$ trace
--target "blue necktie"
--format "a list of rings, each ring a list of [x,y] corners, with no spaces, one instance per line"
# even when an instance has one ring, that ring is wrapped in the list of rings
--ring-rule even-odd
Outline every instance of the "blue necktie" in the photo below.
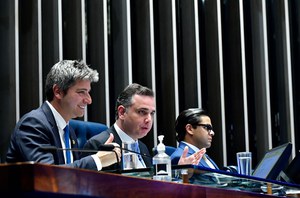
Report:
[[[139,154],[137,154],[139,160],[144,167],[146,167],[144,163],[141,155]],[[140,151],[139,147],[138,142],[134,143],[136,144],[135,147],[135,151],[138,153],[140,153]]]
[[[66,127],[64,129],[64,138],[66,149],[70,149],[69,138],[69,127],[67,124]],[[66,162],[67,164],[71,163],[71,152],[70,150],[66,150]]]

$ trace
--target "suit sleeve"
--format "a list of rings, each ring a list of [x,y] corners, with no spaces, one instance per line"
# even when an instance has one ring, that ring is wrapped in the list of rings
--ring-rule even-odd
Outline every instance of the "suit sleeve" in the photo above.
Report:
[[[60,148],[62,147],[57,127],[51,127],[46,117],[41,114],[37,114],[34,116],[26,116],[16,125],[14,133],[12,135],[11,140],[7,154],[6,159],[7,162],[26,162],[30,161],[40,163],[48,164],[65,166],[77,168],[82,168],[86,169],[97,170],[96,164],[91,156],[88,156],[84,158],[77,160],[70,164],[66,165],[64,160],[63,151],[53,151],[45,149],[47,147],[55,147]]]
[[[97,151],[99,150],[99,146],[104,144],[109,137],[110,133],[106,131],[104,131],[99,134],[92,137],[88,140],[87,141],[84,146],[83,149],[88,150],[93,150]],[[82,153],[81,154],[81,158],[83,157],[87,157],[85,156],[93,154],[95,153],[84,152]]]

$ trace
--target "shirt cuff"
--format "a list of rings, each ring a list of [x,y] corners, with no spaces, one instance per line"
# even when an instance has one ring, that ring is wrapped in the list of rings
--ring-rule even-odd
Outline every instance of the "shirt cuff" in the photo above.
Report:
[[[102,168],[102,164],[101,161],[96,154],[90,156],[94,159],[94,160],[97,167],[97,169],[99,172]]]

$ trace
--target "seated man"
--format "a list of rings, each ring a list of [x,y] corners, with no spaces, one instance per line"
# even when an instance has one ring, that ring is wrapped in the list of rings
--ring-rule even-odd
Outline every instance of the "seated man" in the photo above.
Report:
[[[122,142],[137,142],[139,150],[137,152],[141,153],[141,154],[137,163],[137,168],[145,168],[152,167],[152,158],[147,147],[140,139],[146,136],[151,129],[153,124],[154,116],[156,109],[154,94],[152,90],[147,87],[142,86],[136,83],[134,83],[127,86],[119,95],[117,99],[115,108],[116,112],[116,121],[111,127],[97,135],[89,139],[84,146],[84,149],[93,150],[97,150],[101,145],[105,143],[110,136],[114,136],[114,142],[122,146]],[[180,164],[187,164],[198,163],[204,153],[199,152],[186,158],[187,150],[186,151],[180,160]],[[116,170],[121,168],[122,166],[117,167],[114,165],[109,167],[105,168],[105,170]],[[84,156],[88,153],[83,153]]]
[[[171,156],[172,164],[178,164],[178,162],[183,153],[184,149],[188,148],[188,152],[187,156],[193,155],[193,154],[210,147],[214,133],[210,118],[205,111],[199,108],[193,108],[182,111],[177,118],[175,124],[175,129],[177,133],[177,139],[179,143],[179,146]],[[215,169],[219,169],[215,162],[206,154],[204,154],[198,165],[203,167]]]
[[[25,114],[18,122],[12,134],[11,139],[6,158],[6,162],[10,163],[31,161],[48,164],[67,166],[77,168],[84,168],[99,171],[104,167],[109,166],[119,161],[121,154],[120,148],[115,147],[119,144],[111,143],[114,137],[110,137],[106,142],[115,146],[114,152],[99,151],[83,158],[79,158],[79,154],[74,150],[70,151],[69,149],[74,149],[78,148],[78,144],[76,135],[73,129],[69,125],[69,119],[83,116],[87,105],[92,104],[92,99],[90,95],[91,83],[98,81],[99,75],[97,71],[92,69],[82,61],[62,60],[53,66],[47,76],[45,85],[46,101],[40,107]],[[58,151],[54,148],[60,148]]]
[[[148,88],[135,83],[134,83],[127,86],[119,95],[116,102],[115,111],[116,122],[109,128],[105,131],[95,136],[88,140],[84,146],[84,149],[93,150],[97,150],[99,146],[105,143],[109,137],[113,135],[114,141],[120,145],[122,145],[122,142],[136,142],[138,145],[139,151],[136,151],[142,154],[138,161],[137,168],[144,168],[152,166],[152,159],[150,155],[149,151],[147,147],[140,139],[147,135],[151,129],[153,124],[153,117],[156,110],[155,107],[155,103],[154,92]],[[122,167],[110,166],[106,170],[118,169]],[[84,156],[88,153],[83,153]]]

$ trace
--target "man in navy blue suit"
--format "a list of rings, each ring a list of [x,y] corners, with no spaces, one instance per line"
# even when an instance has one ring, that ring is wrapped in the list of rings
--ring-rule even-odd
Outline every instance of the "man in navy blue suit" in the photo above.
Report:
[[[184,151],[188,150],[187,156],[193,155],[193,154],[202,150],[205,153],[206,149],[211,147],[212,139],[214,135],[213,126],[212,128],[211,120],[207,113],[203,110],[199,108],[191,108],[181,112],[177,118],[175,124],[175,129],[177,133],[177,138],[179,145],[175,151],[171,156],[172,164],[177,164],[180,158]],[[198,165],[203,167],[215,169],[219,169],[215,162],[206,154],[204,154]]]
[[[99,151],[93,154],[80,159],[78,152],[70,152],[70,150],[61,150],[67,148],[78,148],[78,142],[74,131],[70,126],[69,130],[65,130],[67,127],[71,118],[83,117],[86,106],[92,103],[92,99],[90,95],[91,83],[98,81],[99,75],[97,71],[92,69],[81,61],[63,60],[53,66],[47,76],[45,84],[45,90],[46,100],[41,107],[31,111],[23,116],[16,125],[12,135],[6,158],[6,162],[10,163],[15,162],[21,162],[32,161],[40,163],[59,165],[63,165],[71,167],[82,168],[94,170],[101,170],[103,166],[104,168],[120,161],[121,152],[119,148],[115,148],[114,152],[104,151]],[[119,147],[117,143],[110,143],[114,140],[111,135],[105,143],[109,143]],[[49,150],[49,148],[63,148],[60,150]],[[68,164],[67,159],[71,161]]]

